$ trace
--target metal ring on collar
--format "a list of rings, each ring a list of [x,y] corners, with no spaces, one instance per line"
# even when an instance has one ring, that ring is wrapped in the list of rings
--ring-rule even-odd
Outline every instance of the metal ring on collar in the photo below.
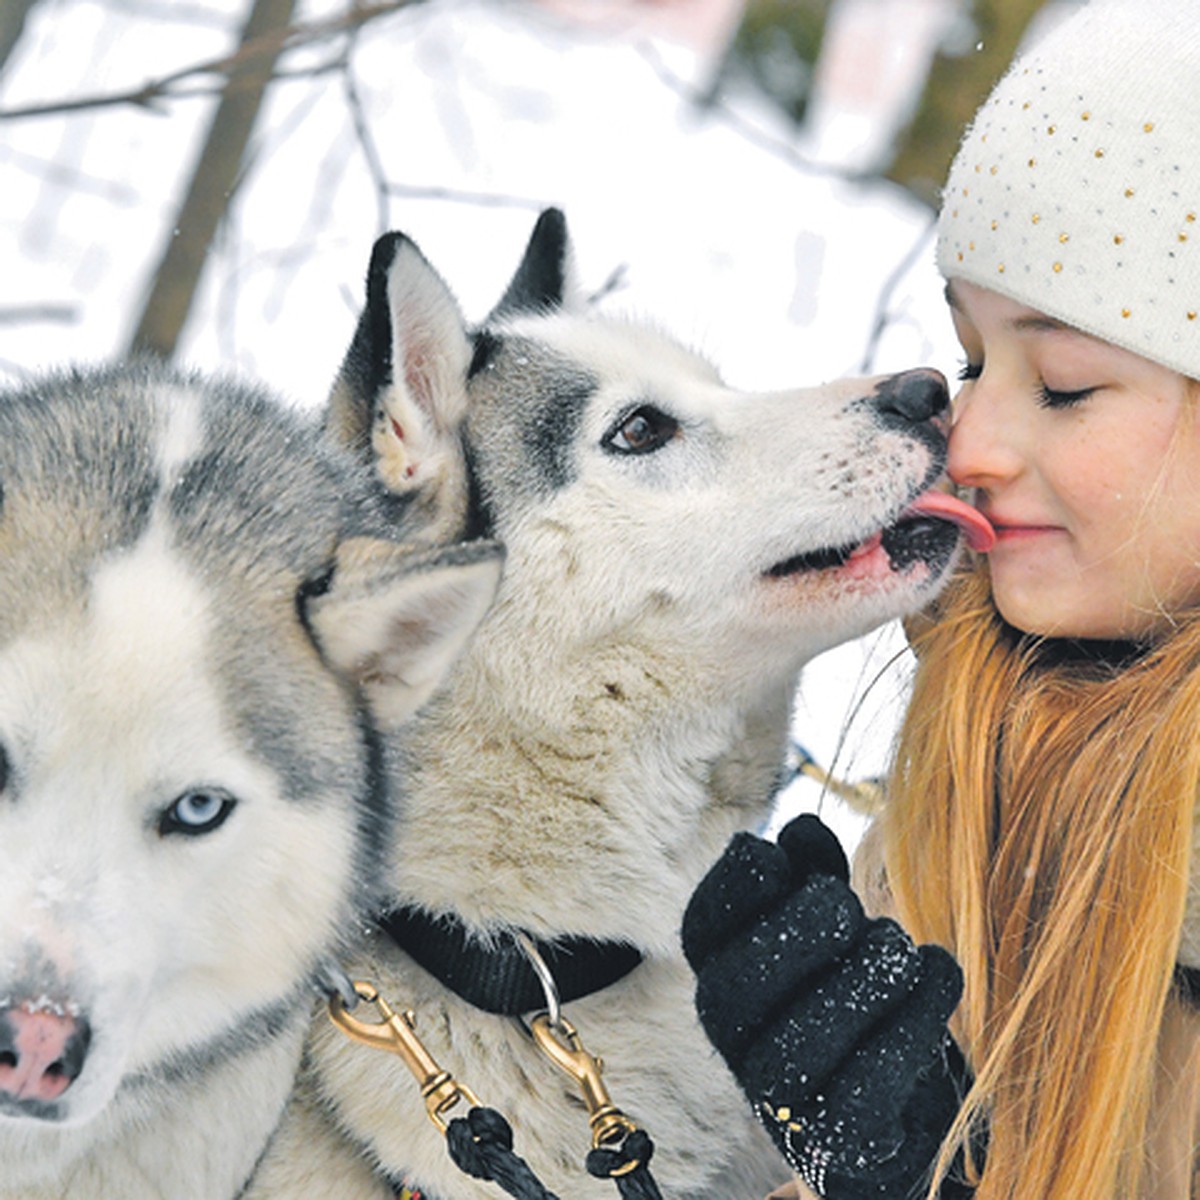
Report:
[[[554,1029],[561,1032],[564,1028],[562,1019],[560,998],[552,972],[530,937],[522,931],[517,930],[512,934],[527,957],[543,989],[550,1023]]]

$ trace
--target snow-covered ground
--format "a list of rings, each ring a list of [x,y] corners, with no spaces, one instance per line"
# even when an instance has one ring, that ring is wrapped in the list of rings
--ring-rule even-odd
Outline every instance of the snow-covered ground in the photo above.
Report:
[[[277,85],[270,94],[247,171],[207,271],[180,353],[189,364],[252,375],[303,405],[319,405],[351,333],[371,241],[384,226],[408,231],[454,288],[469,319],[481,318],[501,292],[538,209],[554,203],[567,212],[584,287],[597,292],[617,278],[601,305],[647,316],[713,358],[731,383],[756,389],[806,385],[844,373],[882,372],[927,363],[952,371],[956,356],[932,261],[929,213],[890,184],[849,182],[808,159],[822,137],[798,138],[751,96],[702,107],[693,99],[706,67],[690,49],[575,26],[542,7],[463,0],[433,0],[369,24],[354,45],[349,76],[330,73]],[[0,381],[68,360],[106,358],[123,351],[212,106],[210,100],[184,98],[158,116],[131,107],[0,123]],[[42,0],[11,68],[0,82],[0,108],[121,89],[228,50],[241,0],[200,0],[165,11],[141,0]],[[805,675],[797,706],[795,732],[818,759],[852,776],[876,774],[883,766],[905,680],[901,638],[892,628],[818,659]],[[784,797],[787,811],[818,803],[819,789],[800,782]],[[859,826],[834,801],[822,809],[851,842]],[[13,309],[44,306],[39,320],[5,321]],[[291,67],[328,60],[329,49],[296,55]],[[303,9],[307,17],[334,10],[322,0]],[[346,95],[351,80],[366,139]],[[873,338],[882,303],[887,323]]]

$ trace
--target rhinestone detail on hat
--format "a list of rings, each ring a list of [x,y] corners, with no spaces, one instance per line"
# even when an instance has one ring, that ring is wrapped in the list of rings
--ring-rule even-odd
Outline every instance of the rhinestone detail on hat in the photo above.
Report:
[[[939,217],[938,262],[945,276],[965,278],[1190,375],[1200,378],[1200,244],[1195,234],[1200,198],[1200,106],[1187,97],[1200,66],[1200,16],[1188,6],[1157,0],[1092,0],[1033,51],[998,85],[965,138],[947,185],[962,200]]]

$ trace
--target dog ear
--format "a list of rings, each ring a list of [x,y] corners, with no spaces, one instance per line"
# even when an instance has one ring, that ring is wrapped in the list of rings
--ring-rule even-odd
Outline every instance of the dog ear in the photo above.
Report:
[[[458,456],[456,430],[466,409],[466,377],[473,351],[459,307],[450,290],[408,236],[390,232],[376,241],[368,268],[366,305],[332,391],[325,421],[326,434],[374,466],[391,492],[404,494],[453,472]]]
[[[503,552],[498,542],[478,541],[417,551],[406,545],[370,538],[352,538],[340,545],[329,588],[308,598],[305,608],[306,621],[324,657],[334,668],[363,689],[373,714],[384,729],[394,728],[411,716],[434,692],[469,641],[493,601],[501,573]]]
[[[484,323],[484,328],[504,318],[527,314],[540,314],[564,307],[573,307],[577,299],[577,290],[572,252],[564,215],[559,209],[550,208],[543,211],[535,224],[521,261],[506,291]]]

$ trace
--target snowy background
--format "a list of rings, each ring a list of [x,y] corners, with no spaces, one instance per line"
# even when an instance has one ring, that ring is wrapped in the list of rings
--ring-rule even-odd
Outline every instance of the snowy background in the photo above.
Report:
[[[958,357],[932,263],[931,213],[896,186],[862,180],[910,103],[925,63],[959,7],[953,0],[843,0],[807,128],[801,134],[748,91],[701,103],[721,31],[676,27],[578,19],[580,6],[431,0],[377,20],[337,46],[346,70],[305,72],[332,58],[329,44],[286,59],[298,78],[272,87],[253,140],[252,156],[205,272],[179,355],[188,364],[251,376],[305,407],[321,404],[355,323],[370,245],[384,227],[409,232],[454,289],[469,321],[484,316],[506,284],[538,210],[553,203],[566,210],[583,282],[605,308],[647,316],[711,358],[732,385],[767,390],[930,363],[952,375]],[[15,382],[48,365],[120,355],[166,242],[178,197],[212,110],[212,97],[174,99],[158,114],[128,105],[0,122],[0,382]],[[0,83],[0,109],[121,91],[232,49],[243,0],[41,0]],[[795,713],[795,733],[820,762],[851,778],[874,775],[883,768],[908,673],[901,637],[893,627],[817,659],[806,671]],[[804,780],[785,793],[785,812],[818,806],[851,843],[860,826],[844,807]],[[328,15],[336,6],[314,2],[301,9],[304,20]]]

